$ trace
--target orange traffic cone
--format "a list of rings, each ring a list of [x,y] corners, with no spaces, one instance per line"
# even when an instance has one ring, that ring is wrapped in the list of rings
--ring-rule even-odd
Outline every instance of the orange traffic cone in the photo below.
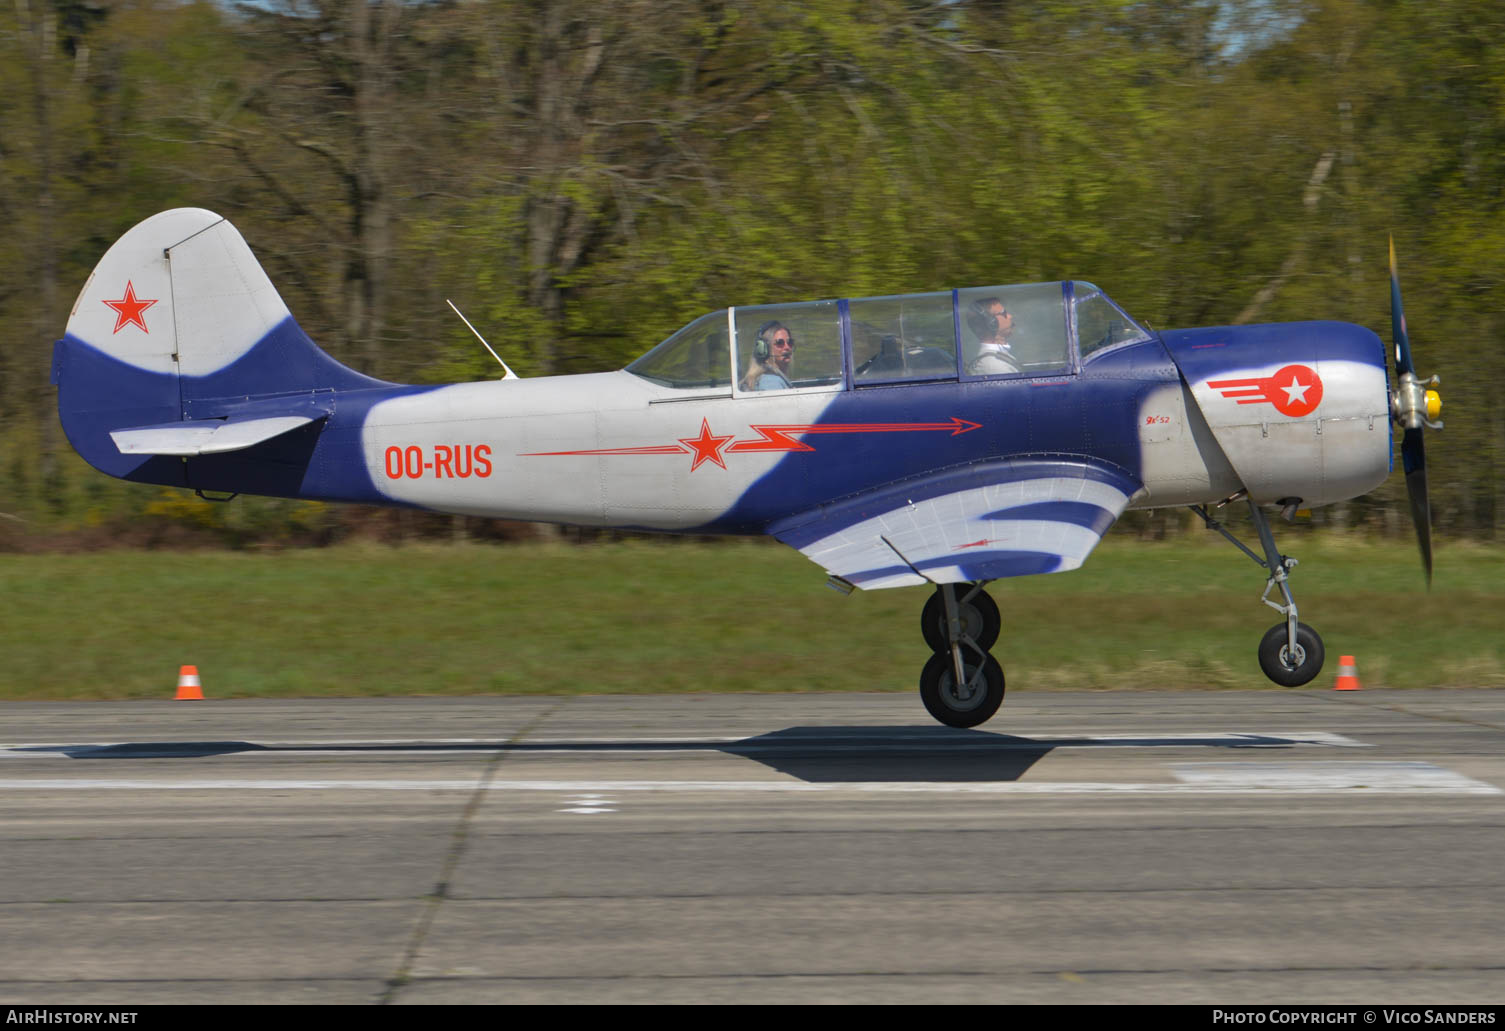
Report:
[[[1340,663],[1335,684],[1333,690],[1346,691],[1354,691],[1362,689],[1356,671],[1355,658],[1349,654],[1340,657]]]
[[[176,700],[204,700],[196,665],[181,665],[177,687]]]

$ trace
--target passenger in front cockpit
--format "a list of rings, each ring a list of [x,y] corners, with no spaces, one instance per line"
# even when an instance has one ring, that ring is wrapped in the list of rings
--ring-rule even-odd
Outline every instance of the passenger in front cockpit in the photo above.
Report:
[[[760,326],[755,338],[754,348],[748,369],[740,384],[742,390],[749,391],[788,389],[792,386],[790,375],[794,345],[792,331],[778,321],[769,321]]]
[[[977,336],[979,343],[978,352],[967,365],[969,375],[981,376],[1021,372],[1014,358],[1009,338],[1014,326],[1013,315],[997,296],[974,301],[967,315],[968,328]]]

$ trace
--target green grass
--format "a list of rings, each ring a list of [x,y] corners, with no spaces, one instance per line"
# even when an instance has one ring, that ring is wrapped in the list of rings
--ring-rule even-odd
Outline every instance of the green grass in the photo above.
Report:
[[[762,540],[724,543],[634,541],[614,544],[347,546],[325,550],[142,552],[0,556],[0,589],[8,603],[0,634],[0,699],[171,698],[179,664],[197,664],[209,698],[718,691],[913,690],[927,654],[917,627],[926,589],[860,592],[845,598],[825,588],[820,569],[780,544]],[[1082,571],[998,582],[990,587],[1004,615],[1003,637],[995,649],[1014,689],[1247,688],[1270,686],[1257,669],[1254,646],[1279,615],[1259,603],[1263,571],[1212,535],[1156,544],[1110,535]],[[1329,661],[1316,686],[1330,686],[1339,654],[1354,654],[1365,687],[1505,686],[1505,549],[1447,543],[1438,548],[1435,586],[1426,593],[1413,546],[1293,533],[1282,545],[1302,561],[1293,581],[1302,614],[1325,638]]]

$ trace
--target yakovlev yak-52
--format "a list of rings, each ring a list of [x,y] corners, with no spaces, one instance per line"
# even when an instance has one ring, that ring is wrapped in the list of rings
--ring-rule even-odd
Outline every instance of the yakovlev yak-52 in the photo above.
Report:
[[[433,386],[385,383],[338,364],[305,335],[235,227],[211,211],[178,208],[144,220],[109,248],[79,295],[51,364],[62,424],[71,443],[93,467],[122,479],[209,491],[407,506],[445,513],[695,534],[768,534],[806,554],[841,591],[931,585],[920,626],[933,653],[919,679],[923,703],[940,722],[965,728],[985,722],[1002,703],[1005,677],[991,652],[1000,632],[999,610],[983,588],[990,580],[1076,569],[1124,510],[1188,505],[1267,571],[1264,601],[1283,615],[1258,645],[1259,665],[1277,684],[1308,683],[1325,660],[1321,638],[1299,619],[1289,580],[1294,562],[1277,551],[1263,506],[1293,511],[1347,500],[1375,489],[1392,470],[1393,424],[1403,428],[1401,454],[1428,581],[1432,570],[1422,428],[1434,425],[1441,401],[1413,371],[1391,257],[1396,388],[1392,393],[1381,339],[1360,325],[1321,321],[1153,332],[1133,320],[1094,284],[1078,281],[971,288],[905,295],[730,307],[697,318],[621,371]],[[1213,519],[1219,506],[1247,503],[1263,557]]]

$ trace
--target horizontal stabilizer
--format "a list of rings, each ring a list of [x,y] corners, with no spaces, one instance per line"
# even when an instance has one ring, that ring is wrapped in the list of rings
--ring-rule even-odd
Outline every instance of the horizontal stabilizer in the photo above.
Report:
[[[279,416],[239,421],[206,420],[182,422],[114,431],[109,434],[122,454],[188,456],[224,453],[246,449],[315,421],[313,416]]]

